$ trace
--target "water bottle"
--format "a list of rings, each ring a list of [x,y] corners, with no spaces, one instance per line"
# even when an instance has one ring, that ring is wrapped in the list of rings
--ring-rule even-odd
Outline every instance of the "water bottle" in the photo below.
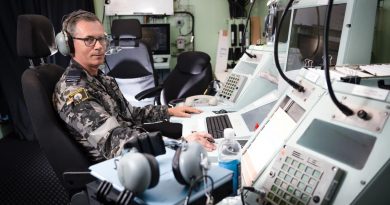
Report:
[[[233,195],[237,195],[237,190],[240,188],[241,184],[241,168],[240,164],[241,160],[241,146],[234,138],[234,130],[231,128],[226,128],[224,131],[224,138],[220,143],[218,147],[218,162],[219,166],[230,170],[233,171]]]

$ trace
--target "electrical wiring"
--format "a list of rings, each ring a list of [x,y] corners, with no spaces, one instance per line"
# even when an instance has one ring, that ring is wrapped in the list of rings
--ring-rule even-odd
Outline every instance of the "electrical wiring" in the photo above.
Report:
[[[185,11],[175,11],[174,14],[185,14],[190,16],[191,18],[191,28],[190,32],[189,32],[186,34],[181,34],[181,30],[179,30],[180,35],[184,36],[188,36],[188,35],[192,34],[192,36],[195,36],[195,20],[194,16],[191,12]],[[192,49],[194,52],[195,48],[195,40],[192,40]]]

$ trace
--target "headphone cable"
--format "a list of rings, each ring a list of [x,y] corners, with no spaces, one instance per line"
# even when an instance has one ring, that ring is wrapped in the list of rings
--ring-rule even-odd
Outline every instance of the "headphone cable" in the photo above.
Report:
[[[253,187],[247,186],[243,186],[242,189],[240,196],[241,198],[242,205],[245,205],[246,204],[244,200],[244,193],[242,192],[246,191],[244,190],[252,192],[259,195],[261,199],[263,199],[265,194],[265,192],[261,190],[258,190]]]
[[[214,182],[211,176],[207,175],[202,175],[200,176],[196,179],[192,181],[190,185],[189,190],[185,199],[184,205],[188,205],[189,203],[190,198],[192,193],[192,190],[197,183],[205,178],[206,178],[210,179],[211,183],[211,187],[210,194],[211,196],[214,190]]]

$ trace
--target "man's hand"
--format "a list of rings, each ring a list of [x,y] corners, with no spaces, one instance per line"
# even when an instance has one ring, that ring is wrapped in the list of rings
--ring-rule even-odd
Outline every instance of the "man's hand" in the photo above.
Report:
[[[169,115],[177,117],[188,117],[192,116],[189,114],[193,113],[198,114],[202,112],[202,111],[192,107],[186,106],[177,106],[179,107],[168,108],[168,111]]]
[[[184,137],[187,141],[195,141],[199,143],[208,151],[212,151],[216,149],[216,145],[214,144],[214,140],[212,136],[206,132],[195,132],[189,135]]]

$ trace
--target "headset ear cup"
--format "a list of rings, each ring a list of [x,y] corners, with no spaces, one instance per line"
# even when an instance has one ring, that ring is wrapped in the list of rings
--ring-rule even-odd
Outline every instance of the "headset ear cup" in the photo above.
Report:
[[[119,161],[117,170],[118,178],[121,184],[128,190],[137,194],[144,192],[150,185],[153,178],[152,175],[153,175],[150,164],[149,160],[143,154],[139,153],[128,153],[121,157]]]
[[[183,143],[181,147],[177,150],[174,156],[172,163],[172,170],[177,181],[181,184],[186,185],[191,185],[192,181],[202,176],[203,172],[201,163],[202,161],[201,156],[207,157],[207,153],[204,149],[199,143],[195,142],[191,142],[187,143]]]
[[[151,180],[149,185],[148,188],[150,188],[154,187],[158,184],[160,175],[159,169],[159,165],[155,157],[149,154],[144,154],[145,157],[148,161],[150,166],[151,174]]]
[[[65,45],[68,45],[69,51],[70,54],[74,54],[75,50],[74,48],[74,44],[73,37],[67,32],[65,32],[67,37],[67,44]]]
[[[59,51],[62,55],[67,56],[70,54],[70,49],[68,43],[68,38],[67,34],[63,31],[60,31],[56,36],[55,40],[57,47]]]
[[[180,184],[184,185],[188,185],[184,179],[181,173],[180,168],[180,156],[182,151],[182,147],[179,147],[176,151],[174,157],[173,156],[172,166],[172,170],[176,179]]]

